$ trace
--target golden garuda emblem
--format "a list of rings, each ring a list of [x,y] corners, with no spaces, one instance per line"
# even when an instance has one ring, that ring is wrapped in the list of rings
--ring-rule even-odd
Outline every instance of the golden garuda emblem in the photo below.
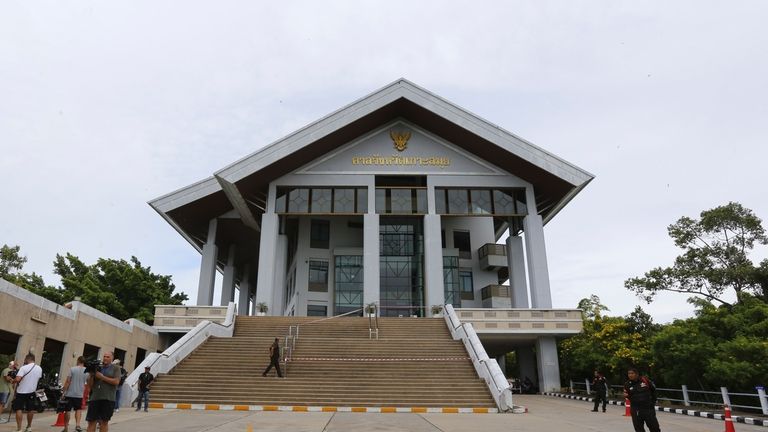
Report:
[[[411,132],[397,132],[390,130],[390,136],[393,141],[395,149],[401,152],[405,150],[407,145],[408,140],[411,138]]]

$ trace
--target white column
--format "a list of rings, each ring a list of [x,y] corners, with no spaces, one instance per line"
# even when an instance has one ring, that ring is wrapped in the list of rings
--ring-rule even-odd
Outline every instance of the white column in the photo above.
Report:
[[[372,303],[379,304],[380,296],[380,291],[379,287],[380,283],[379,234],[379,215],[374,213],[375,208],[371,208],[369,203],[369,213],[364,215],[364,233],[363,256],[363,306]],[[369,189],[369,194],[371,193],[371,189]]]
[[[527,280],[526,278],[523,239],[515,235],[510,235],[506,241],[510,288],[511,292],[511,306],[514,308],[529,308]]]
[[[220,303],[221,306],[227,306],[230,302],[234,300],[235,272],[234,259],[235,261],[235,245],[230,245],[227,257],[227,264],[224,268],[223,277],[222,289]]]
[[[278,216],[274,213],[268,212],[262,215],[261,224],[261,232],[258,267],[256,296],[253,304],[266,303],[268,307],[268,315],[275,314],[275,305],[273,305],[273,296],[275,283],[276,263],[279,223]]]
[[[523,222],[528,266],[528,275],[530,284],[531,298],[531,308],[551,308],[552,304],[546,252],[545,246],[542,217],[537,214],[530,214],[525,217]]]
[[[559,365],[558,361],[556,339],[552,336],[543,336],[537,338],[536,346],[539,377],[539,392],[545,392],[560,391],[560,384]]]
[[[272,305],[274,305],[273,315],[284,315],[285,291],[285,286],[287,262],[288,243],[288,239],[286,235],[279,235],[277,241],[275,265],[274,288]]]
[[[204,247],[203,245],[197,300],[197,305],[206,306],[211,306],[213,303],[213,294],[215,279],[216,268],[217,248],[216,244],[217,218],[210,219],[208,233]]]
[[[245,264],[243,272],[239,286],[239,290],[238,315],[244,316],[248,316],[249,314],[250,286],[249,282],[250,264]]]
[[[428,214],[424,216],[424,262],[425,284],[425,309],[424,316],[429,316],[431,305],[443,305],[445,301],[443,266],[441,231],[441,224],[440,215],[434,214]]]

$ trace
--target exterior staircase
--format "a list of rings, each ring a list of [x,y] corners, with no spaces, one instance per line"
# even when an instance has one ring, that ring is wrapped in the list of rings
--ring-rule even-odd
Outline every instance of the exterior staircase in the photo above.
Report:
[[[495,408],[495,404],[485,384],[477,375],[461,342],[452,340],[444,320],[428,318],[379,318],[379,340],[370,340],[368,318],[348,317],[319,321],[314,317],[237,317],[233,338],[210,338],[168,374],[159,376],[152,387],[151,402],[163,403],[242,405],[381,407],[442,407]],[[302,324],[291,362],[282,365],[285,378],[277,378],[274,368],[266,378],[260,375],[269,363],[268,350],[275,337],[284,341],[290,325]]]

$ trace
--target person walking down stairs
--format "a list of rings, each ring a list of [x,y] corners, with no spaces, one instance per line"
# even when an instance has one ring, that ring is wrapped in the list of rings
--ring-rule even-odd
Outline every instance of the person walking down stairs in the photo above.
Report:
[[[276,368],[277,376],[282,378],[282,375],[279,363],[280,357],[280,353],[279,338],[275,338],[273,344],[269,347],[270,363],[261,376],[265,377],[274,366],[275,370]]]

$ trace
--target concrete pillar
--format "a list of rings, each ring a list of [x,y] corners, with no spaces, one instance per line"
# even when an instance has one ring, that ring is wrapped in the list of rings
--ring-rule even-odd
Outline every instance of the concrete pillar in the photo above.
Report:
[[[254,304],[261,303],[266,303],[268,307],[268,316],[276,313],[276,306],[272,304],[274,299],[275,279],[275,275],[277,271],[276,266],[277,247],[279,232],[279,222],[278,215],[268,212],[262,215],[261,226],[261,232],[258,267],[257,278],[257,286]]]
[[[507,239],[506,243],[509,274],[509,280],[511,295],[511,308],[529,308],[527,279],[526,278],[523,239],[515,235],[510,235]]]
[[[227,257],[227,264],[224,268],[223,277],[222,289],[220,303],[221,306],[227,306],[230,302],[234,300],[235,274],[235,267],[234,263],[235,259],[235,245],[230,245]]]
[[[213,303],[213,298],[216,269],[217,248],[216,243],[217,219],[213,218],[209,223],[208,235],[204,246],[202,252],[200,275],[198,287],[197,305],[206,306],[211,306]]]
[[[249,316],[249,310],[250,290],[249,277],[250,267],[247,263],[244,267],[243,272],[239,286],[239,299],[238,303],[237,314],[241,316]]]
[[[425,284],[425,306],[426,308],[424,316],[430,316],[430,309],[432,305],[443,305],[445,301],[442,248],[441,235],[441,222],[440,215],[432,214],[428,214],[424,216],[424,262]]]
[[[363,306],[372,303],[379,304],[380,296],[380,286],[379,233],[379,215],[371,212],[376,211],[371,205],[369,199],[369,213],[364,215],[364,233],[363,256]],[[369,196],[375,193],[369,187]]]
[[[275,267],[273,300],[274,310],[273,315],[284,315],[285,313],[284,309],[286,289],[285,285],[287,265],[288,241],[288,237],[285,235],[279,235],[277,241]]]
[[[538,377],[536,370],[536,358],[534,354],[532,346],[526,346],[517,348],[516,355],[520,371],[520,376],[521,382],[525,377],[529,377],[532,381],[536,381]]]
[[[539,392],[547,392],[560,391],[561,386],[560,383],[559,364],[558,362],[556,340],[553,336],[544,336],[537,338],[536,344],[539,378]]]
[[[531,299],[531,308],[551,308],[552,306],[548,269],[545,245],[542,218],[537,214],[529,214],[523,221],[524,227],[525,241],[528,265],[528,275],[530,283]]]

